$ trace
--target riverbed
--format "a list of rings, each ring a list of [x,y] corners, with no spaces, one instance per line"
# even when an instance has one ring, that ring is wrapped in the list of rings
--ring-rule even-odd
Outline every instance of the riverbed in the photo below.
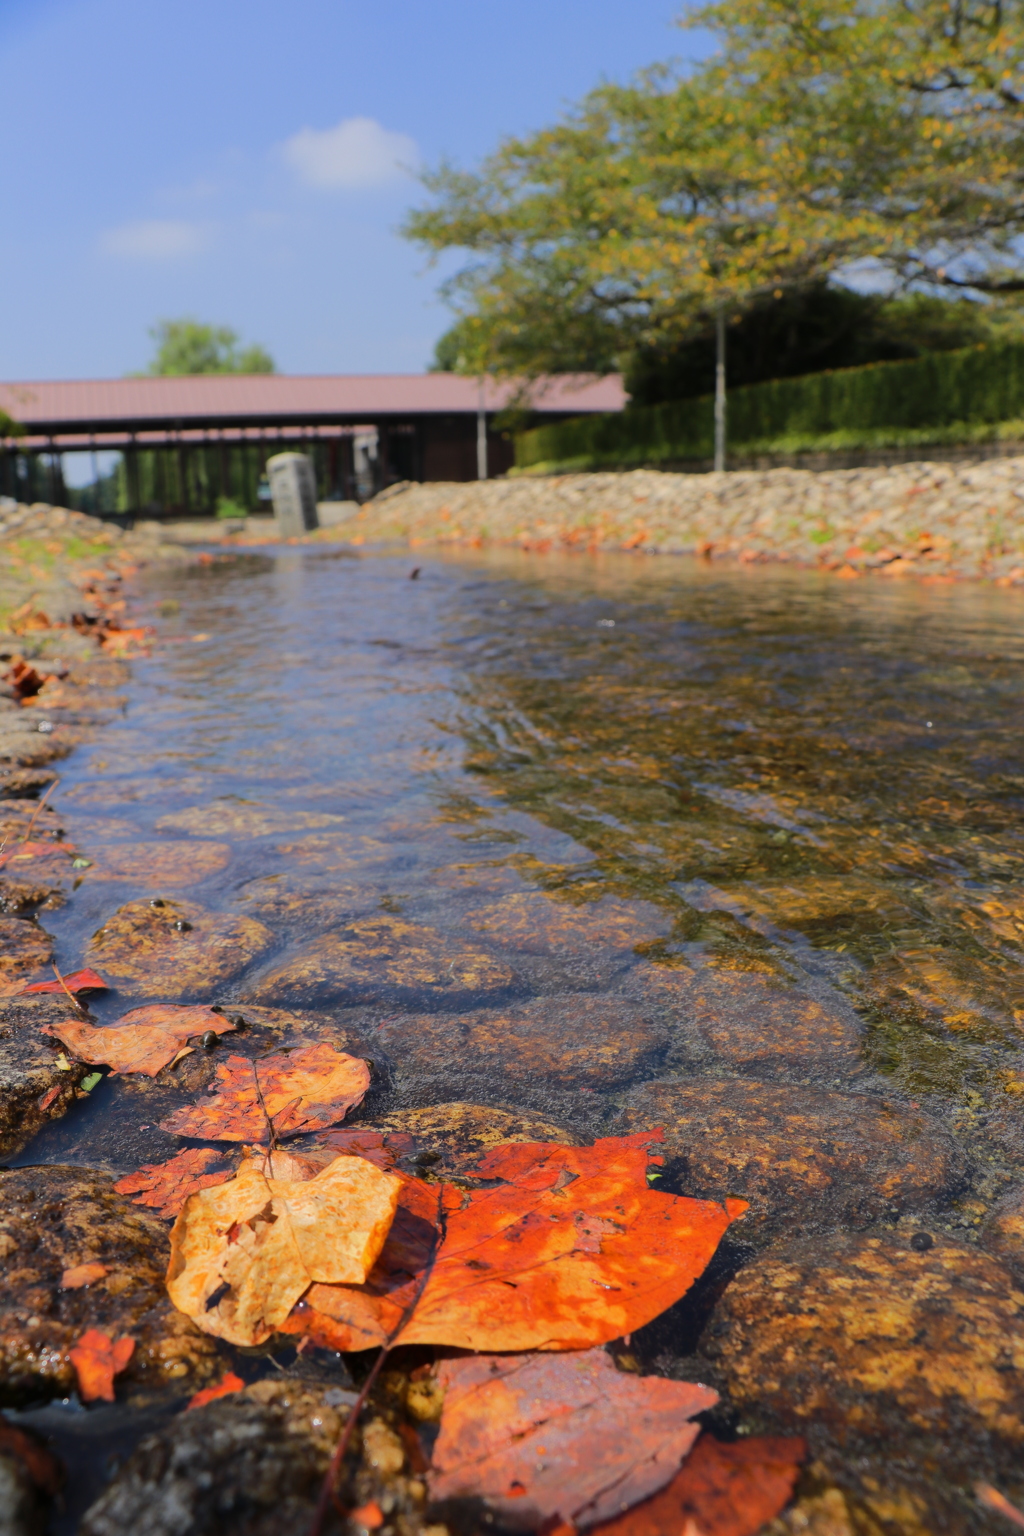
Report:
[[[685,558],[496,551],[374,551],[320,546],[244,551],[136,577],[133,621],[153,625],[152,654],[135,659],[123,709],[65,762],[53,801],[85,863],[65,905],[43,915],[62,974],[87,963],[112,972],[117,989],[90,1002],[100,1023],[149,1000],[216,1002],[269,1028],[288,1010],[373,1060],[373,1087],[351,1121],[441,1138],[446,1123],[496,1124],[579,1141],[665,1126],[665,1189],[706,1198],[744,1197],[751,1209],[690,1299],[629,1343],[635,1368],[713,1382],[722,1393],[719,1432],[801,1432],[811,1443],[807,1500],[839,1488],[865,1530],[995,1529],[973,1501],[976,1475],[1019,1498],[1024,1370],[1024,1221],[1018,1221],[1024,1102],[1024,611],[1014,590],[851,581],[780,567],[724,568]],[[173,1156],[182,1142],[158,1124],[196,1085],[142,1090],[108,1076],[10,1161],[19,1168],[58,1163],[120,1176]],[[128,951],[116,914],[149,909],[179,925],[181,952]],[[835,1299],[857,1290],[904,1309],[894,1329],[856,1327]],[[796,1367],[785,1351],[796,1328],[807,1343]],[[822,1336],[807,1330],[810,1291]]]

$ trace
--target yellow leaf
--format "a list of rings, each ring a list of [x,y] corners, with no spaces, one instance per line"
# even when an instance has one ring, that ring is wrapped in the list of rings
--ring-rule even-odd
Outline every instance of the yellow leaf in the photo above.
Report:
[[[265,1177],[258,1162],[246,1161],[235,1180],[190,1195],[172,1229],[167,1286],[172,1303],[205,1331],[239,1345],[256,1345],[267,1339],[313,1282],[362,1285],[381,1251],[396,1210],[401,1181],[359,1157],[340,1156],[315,1177],[302,1183]]]

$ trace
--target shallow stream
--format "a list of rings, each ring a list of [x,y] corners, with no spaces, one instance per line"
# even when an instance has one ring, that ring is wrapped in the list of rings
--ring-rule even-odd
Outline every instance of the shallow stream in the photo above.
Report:
[[[324,549],[244,553],[145,577],[137,589],[136,616],[158,630],[152,656],[135,661],[125,711],[65,763],[55,803],[90,865],[68,905],[45,917],[62,971],[105,961],[91,938],[125,902],[165,901],[201,937],[212,922],[224,956],[219,974],[181,968],[155,990],[129,980],[91,1006],[101,1022],[151,998],[325,1013],[376,1063],[374,1089],[355,1118],[373,1122],[453,1101],[499,1108],[586,1138],[659,1123],[669,1107],[669,1187],[697,1195],[746,1195],[759,1222],[693,1312],[650,1339],[645,1367],[691,1357],[725,1279],[765,1245],[824,1229],[949,1233],[973,1244],[991,1206],[1020,1176],[1024,1070],[1024,630],[1020,595],[988,588],[849,581],[771,568],[726,570],[673,558],[427,554],[411,580],[412,557]],[[790,1156],[778,1088],[805,1090],[817,1118],[791,1130],[805,1162],[834,1151],[821,1105],[884,1100],[890,1115],[927,1113],[960,1160],[956,1177],[862,1189],[857,1198],[809,1182],[779,1200],[772,1167],[753,1176],[737,1154],[718,1168],[711,1121],[700,1123],[709,1153],[688,1155],[690,1127],[671,1091],[708,1081],[723,1095],[722,1125],[735,1121],[735,1093],[772,1128],[765,1157],[775,1168]],[[165,1099],[109,1078],[14,1161],[76,1163],[122,1174],[169,1157],[182,1143],[157,1127]]]

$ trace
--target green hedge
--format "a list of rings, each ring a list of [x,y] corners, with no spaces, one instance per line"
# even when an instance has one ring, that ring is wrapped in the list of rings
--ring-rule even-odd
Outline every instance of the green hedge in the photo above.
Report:
[[[728,398],[728,444],[733,452],[795,451],[886,442],[970,440],[994,434],[986,429],[1024,416],[1024,344],[982,345],[901,362],[881,363],[746,386],[731,391]],[[533,429],[516,437],[516,469],[572,468],[710,458],[714,452],[713,397],[706,397],[567,420]]]

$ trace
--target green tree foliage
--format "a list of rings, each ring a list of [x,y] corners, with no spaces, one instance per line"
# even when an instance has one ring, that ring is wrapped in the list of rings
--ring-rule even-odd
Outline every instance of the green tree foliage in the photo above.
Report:
[[[147,370],[149,374],[163,376],[213,374],[267,374],[275,372],[274,360],[260,345],[251,345],[239,350],[239,336],[233,329],[205,324],[189,317],[176,320],[162,320],[148,332],[156,343],[156,353]]]
[[[478,322],[479,355],[492,370],[508,372],[604,368],[635,347],[659,348],[702,331],[720,304],[732,317],[761,302],[803,292],[869,261],[895,284],[991,292],[1024,286],[1013,243],[1024,228],[1024,4],[1015,0],[715,0],[688,19],[718,32],[720,52],[687,74],[656,68],[628,86],[603,85],[556,127],[503,143],[475,174],[443,165],[425,179],[433,202],[409,215],[404,232],[435,255],[455,248],[468,253],[467,264],[443,290],[462,313]]]
[[[0,410],[0,438],[11,438],[25,435],[25,428],[11,418],[4,411]]]

